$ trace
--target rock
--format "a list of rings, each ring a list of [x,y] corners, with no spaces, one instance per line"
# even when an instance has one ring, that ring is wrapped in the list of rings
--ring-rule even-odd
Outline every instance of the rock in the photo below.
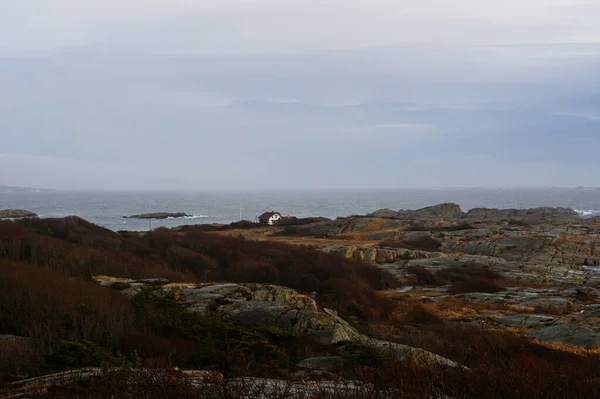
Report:
[[[543,326],[555,320],[553,317],[542,315],[512,315],[508,316],[504,316],[496,318],[496,322],[508,327],[516,328],[525,329],[533,328]]]
[[[442,366],[455,368],[456,367],[464,367],[453,361],[422,349],[400,344],[384,341],[372,339],[369,339],[366,343],[378,349],[385,351],[390,351],[396,357],[400,359],[413,361],[416,365],[427,368]]]
[[[308,310],[316,312],[318,310],[316,302],[311,298],[305,295],[300,294],[296,291],[290,288],[272,285],[261,285],[252,291],[253,300],[271,302],[291,307],[291,308]]]
[[[248,287],[239,284],[229,283],[224,284],[217,284],[201,287],[196,289],[198,293],[205,294],[210,294],[219,295],[226,298],[233,300],[245,300],[252,297],[252,290]]]
[[[539,208],[523,209],[506,209],[484,208],[476,208],[470,209],[467,213],[463,215],[463,219],[476,220],[508,220],[512,219],[521,220],[526,220],[532,222],[548,219],[567,218],[575,218],[579,216],[577,212],[569,208],[562,208],[540,207]]]
[[[10,219],[25,218],[38,217],[38,215],[32,212],[26,210],[14,209],[8,209],[4,210],[0,210],[0,219]]]
[[[330,371],[337,371],[343,369],[346,363],[346,358],[339,356],[328,356],[326,357],[318,357],[308,358],[301,361],[297,364],[298,368],[313,370]]]
[[[165,285],[170,283],[171,282],[167,279],[161,278],[150,278],[146,279],[138,280],[139,283],[142,283],[148,285]]]
[[[156,212],[158,213],[137,214],[139,215],[124,216],[123,218],[138,219],[160,219],[177,218],[190,217],[192,216],[182,212],[174,213],[160,212]]]
[[[535,297],[530,299],[524,300],[520,305],[525,306],[537,307],[542,311],[546,311],[567,310],[573,305],[567,298],[557,297],[549,297],[545,298]]]
[[[219,307],[216,314],[223,318],[247,326],[273,326],[294,333],[308,335],[328,344],[365,339],[365,337],[341,318],[328,314],[309,310],[297,309],[262,301],[240,301]]]
[[[369,214],[367,216],[373,217],[384,218],[393,218],[398,216],[398,211],[395,211],[388,208],[383,208],[385,209],[380,209]]]
[[[450,203],[444,203],[416,210],[402,210],[398,212],[397,217],[405,219],[446,220],[453,220],[460,219],[463,214],[462,210],[458,204]]]
[[[542,328],[526,335],[542,341],[562,343],[586,347],[590,348],[600,346],[600,332],[591,328],[574,324],[564,324],[560,325],[555,325]]]

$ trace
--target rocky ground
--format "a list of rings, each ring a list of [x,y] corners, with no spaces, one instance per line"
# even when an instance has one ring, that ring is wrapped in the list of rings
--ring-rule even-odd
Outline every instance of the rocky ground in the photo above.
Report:
[[[299,226],[277,227],[246,231],[231,231],[226,234],[243,234],[250,238],[281,241],[307,245],[337,255],[375,264],[397,277],[400,287],[382,294],[404,301],[409,300],[425,303],[433,310],[453,302],[458,311],[450,312],[438,311],[442,316],[491,328],[521,329],[524,334],[540,340],[592,348],[600,345],[600,251],[599,244],[600,220],[582,218],[574,210],[563,208],[538,208],[526,210],[505,210],[478,208],[464,213],[457,204],[441,204],[415,211],[382,209],[365,216],[357,216]],[[489,293],[485,286],[479,293],[476,287],[470,287],[465,294],[450,292],[452,281],[424,281],[414,274],[415,267],[434,275],[445,270],[458,268],[491,270],[501,286],[498,292]]]
[[[456,204],[442,204],[414,211],[385,209],[363,216],[323,220],[297,225],[238,228],[229,225],[214,229],[213,234],[242,236],[248,239],[289,243],[306,246],[341,257],[369,263],[385,270],[393,288],[380,291],[379,295],[392,299],[397,305],[391,320],[362,324],[347,314],[343,319],[334,309],[320,307],[318,293],[299,292],[287,287],[262,283],[173,283],[165,279],[125,279],[118,276],[94,276],[97,283],[131,298],[151,298],[174,302],[192,313],[232,323],[243,328],[272,328],[322,343],[320,352],[294,361],[289,380],[254,378],[241,380],[202,370],[177,370],[177,381],[191,377],[191,385],[197,388],[216,387],[222,389],[261,390],[254,397],[272,397],[275,392],[288,391],[288,397],[386,397],[387,393],[367,385],[339,377],[347,366],[378,352],[428,371],[442,369],[455,373],[472,373],[463,361],[431,345],[422,350],[419,339],[403,340],[412,333],[426,334],[423,325],[450,322],[490,334],[497,332],[539,342],[542,346],[584,356],[600,354],[600,219],[583,219],[573,210],[561,208],[540,208],[525,210],[474,209],[464,213]],[[78,380],[82,375],[99,376],[107,370],[85,369],[14,382],[9,391],[14,394],[33,386],[43,391],[47,384],[56,385],[55,379]],[[338,396],[346,390],[354,392],[354,396]],[[145,370],[137,369],[134,375],[144,375]],[[405,397],[389,391],[389,397]],[[4,336],[11,342],[20,337]],[[138,377],[128,375],[128,383]],[[413,330],[415,320],[421,329]],[[331,396],[322,396],[324,388]]]

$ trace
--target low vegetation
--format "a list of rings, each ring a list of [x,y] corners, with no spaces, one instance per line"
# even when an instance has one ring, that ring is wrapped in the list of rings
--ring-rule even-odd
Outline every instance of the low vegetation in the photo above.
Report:
[[[360,382],[346,389],[332,390],[315,384],[313,398],[363,398],[368,397],[413,398],[600,398],[600,356],[598,351],[539,344],[510,331],[490,330],[450,320],[453,313],[463,318],[479,310],[477,306],[509,310],[507,304],[477,304],[465,311],[466,303],[456,297],[427,304],[407,293],[388,299],[378,294],[394,281],[378,268],[305,247],[272,242],[261,242],[190,228],[171,230],[161,228],[147,233],[113,232],[75,218],[37,219],[0,223],[0,380],[7,383],[18,378],[80,367],[100,367],[104,375],[41,393],[36,397],[97,398],[234,398],[263,397],[283,398],[291,392],[298,360],[323,355],[343,357],[345,366],[334,375],[324,373],[331,379],[337,377]],[[421,366],[419,359],[399,360],[390,353],[357,343],[328,345],[311,338],[270,327],[245,327],[212,317],[192,313],[175,295],[161,295],[150,285],[132,298],[122,294],[132,284],[121,282],[106,289],[89,277],[102,274],[135,280],[157,277],[199,283],[226,281],[268,283],[287,286],[316,297],[319,306],[334,309],[362,332],[377,338],[425,349],[466,366],[455,369]],[[451,292],[494,292],[519,282],[507,280],[486,265],[468,264],[434,271],[418,266],[407,268],[419,284],[434,287],[446,285]],[[210,384],[201,384],[178,369],[206,369]],[[278,378],[285,382],[275,388],[248,376]],[[575,293],[582,302],[594,303],[597,299],[590,289]]]

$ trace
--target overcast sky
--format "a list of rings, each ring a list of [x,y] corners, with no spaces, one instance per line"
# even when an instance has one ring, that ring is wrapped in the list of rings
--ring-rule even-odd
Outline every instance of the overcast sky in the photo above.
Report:
[[[245,0],[1,0],[0,5],[0,184],[53,188],[105,189],[144,188],[177,189],[230,188],[379,188],[469,186],[600,186],[600,2],[596,0]]]

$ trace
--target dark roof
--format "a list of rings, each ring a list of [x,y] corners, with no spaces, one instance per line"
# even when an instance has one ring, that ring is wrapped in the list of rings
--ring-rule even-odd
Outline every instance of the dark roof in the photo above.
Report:
[[[277,214],[282,215],[278,212],[272,211],[270,212],[266,212],[259,216],[259,220],[262,221],[268,222],[268,221],[272,216]]]

